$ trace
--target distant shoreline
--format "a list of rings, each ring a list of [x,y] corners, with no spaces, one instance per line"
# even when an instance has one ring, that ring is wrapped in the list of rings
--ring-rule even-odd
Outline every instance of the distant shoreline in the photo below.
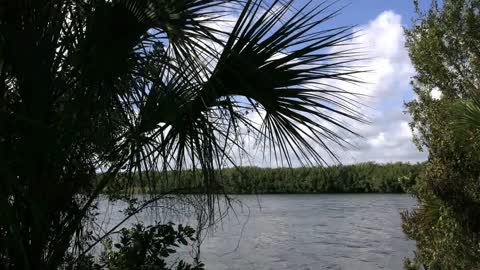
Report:
[[[149,173],[149,181],[146,181],[146,177],[137,175],[119,176],[117,185],[119,189],[108,187],[111,193],[120,192],[126,188],[135,193],[144,193],[149,194],[150,187],[154,187],[155,193],[190,193],[197,194],[201,193],[216,194],[236,194],[243,195],[250,194],[254,195],[263,194],[383,194],[402,194],[407,193],[408,189],[416,184],[423,171],[423,163],[414,164],[402,163],[377,164],[372,162],[350,165],[343,165],[327,167],[303,168],[272,168],[242,167],[238,169],[230,168],[215,172],[215,176],[208,183],[204,182],[200,172],[182,171],[179,175],[171,171],[166,173],[154,172]]]

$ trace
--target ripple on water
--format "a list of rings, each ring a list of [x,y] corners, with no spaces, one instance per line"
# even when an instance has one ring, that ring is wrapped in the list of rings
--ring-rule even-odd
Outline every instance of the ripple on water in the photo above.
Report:
[[[208,270],[251,270],[265,269],[286,270],[294,269],[371,270],[380,269],[399,270],[403,268],[403,257],[411,256],[415,243],[407,240],[401,229],[401,219],[398,212],[415,207],[415,200],[409,195],[397,195],[371,194],[365,195],[343,194],[341,195],[277,195],[237,196],[247,206],[237,211],[238,216],[233,219],[226,219],[213,236],[209,236],[204,240],[201,253]],[[121,218],[113,216],[112,221]]]

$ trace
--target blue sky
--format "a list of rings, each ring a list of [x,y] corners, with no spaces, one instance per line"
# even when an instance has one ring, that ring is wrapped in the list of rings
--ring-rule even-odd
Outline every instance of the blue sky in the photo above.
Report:
[[[331,22],[337,25],[358,25],[365,24],[377,17],[380,14],[385,11],[392,11],[397,14],[402,16],[402,23],[406,26],[411,26],[411,20],[414,16],[414,7],[413,0],[353,0],[349,1],[345,0],[338,0],[333,6],[334,8],[345,7],[343,10],[341,15]],[[430,0],[419,0],[419,4],[422,10],[424,10],[428,8],[430,4]],[[297,0],[294,5],[299,6],[303,5],[309,2],[309,0]],[[324,0],[313,0],[311,4],[320,3]]]
[[[389,10],[402,16],[402,23],[408,26],[411,24],[411,19],[414,15],[414,9],[413,0],[356,0],[351,2],[345,1],[338,2],[341,4],[345,3],[347,5],[342,14],[337,20],[337,22],[348,24],[364,24],[372,20],[381,13]],[[419,2],[422,8],[427,8],[430,0],[424,0]]]

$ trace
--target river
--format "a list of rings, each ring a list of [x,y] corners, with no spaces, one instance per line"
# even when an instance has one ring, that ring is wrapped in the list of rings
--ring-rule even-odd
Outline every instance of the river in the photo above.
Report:
[[[413,255],[415,243],[406,239],[401,229],[400,211],[415,207],[415,199],[408,195],[384,194],[351,194],[323,195],[240,195],[235,197],[244,205],[235,207],[235,213],[231,212],[216,228],[215,232],[207,235],[203,241],[201,251],[201,259],[207,265],[206,270],[257,270],[261,269],[290,270],[344,269],[349,270],[402,269],[404,257]],[[175,218],[177,222],[182,220]]]

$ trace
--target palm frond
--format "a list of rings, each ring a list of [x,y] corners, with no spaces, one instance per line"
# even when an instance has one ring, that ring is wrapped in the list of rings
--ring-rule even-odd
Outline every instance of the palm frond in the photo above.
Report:
[[[348,145],[347,141],[338,134],[338,130],[358,135],[343,123],[341,119],[351,119],[357,121],[364,121],[363,117],[355,109],[354,94],[336,87],[336,82],[356,83],[360,81],[354,76],[362,72],[353,64],[361,57],[358,51],[348,49],[349,41],[353,33],[351,26],[332,29],[318,29],[322,24],[336,16],[339,11],[327,12],[328,6],[326,2],[313,6],[309,3],[291,14],[290,4],[281,5],[276,0],[265,9],[262,1],[248,1],[224,48],[213,73],[205,84],[197,102],[199,107],[203,106],[212,107],[217,106],[219,98],[227,96],[242,96],[258,102],[265,110],[266,114],[261,132],[276,150],[291,166],[291,154],[301,159],[318,163],[326,163],[317,150],[311,146],[312,142],[318,144],[334,158],[335,154],[330,148],[329,144]],[[280,157],[275,154],[276,160]]]
[[[168,54],[179,62],[186,62],[190,65],[194,66],[197,70],[195,78],[190,78],[201,81],[202,77],[210,72],[211,66],[207,63],[218,57],[218,49],[222,47],[223,41],[228,36],[228,32],[214,25],[225,22],[224,16],[235,9],[240,1],[234,0],[196,0],[178,1],[164,0],[162,1],[150,1],[143,7],[144,15],[139,15],[142,20],[148,23],[152,28],[150,32],[157,33],[151,38],[155,39],[162,38],[168,43]],[[126,0],[128,6],[133,6],[137,14],[138,12],[137,1],[130,1]]]
[[[245,137],[254,138],[276,164],[293,166],[295,160],[302,164],[326,164],[329,160],[338,158],[331,145],[346,147],[350,144],[343,134],[358,135],[345,123],[350,120],[364,122],[364,118],[356,109],[355,93],[351,93],[338,86],[347,83],[360,83],[355,76],[362,72],[354,65],[361,55],[350,47],[349,41],[353,34],[352,27],[342,27],[331,29],[321,29],[322,24],[336,16],[340,11],[327,12],[331,5],[326,2],[314,6],[310,3],[294,11],[290,3],[275,1],[267,4],[262,0],[246,2],[234,28],[225,42],[219,41],[221,52],[211,53],[201,59],[193,56],[192,61],[181,61],[181,54],[172,55],[165,51],[165,46],[154,43],[144,46],[141,59],[143,67],[125,84],[125,90],[120,92],[119,106],[130,109],[123,118],[129,128],[125,139],[118,144],[119,151],[128,162],[128,171],[145,172],[171,169],[181,171],[186,167],[200,167],[210,182],[215,168],[237,163],[233,150],[248,151],[243,144]],[[183,46],[190,42],[198,44],[198,40],[216,39],[209,29],[196,22],[195,16],[201,17],[214,7],[204,1],[185,1],[193,11],[186,11],[186,18],[178,21],[163,22],[163,28],[169,29],[176,25],[184,36],[177,40],[179,32],[167,34],[172,47],[176,41]],[[125,1],[124,5],[143,23],[152,23],[155,19],[170,18],[151,6],[141,8],[132,2]],[[260,126],[253,125],[246,112],[261,115],[262,122]],[[204,69],[206,57],[215,65],[212,70]],[[184,47],[186,55],[192,56],[192,48]],[[139,10],[151,12],[143,16]],[[201,36],[204,30],[210,34]]]
[[[201,64],[205,58],[193,64],[189,61],[181,61],[178,54],[169,54],[161,43],[144,46],[140,64],[134,75],[122,81],[124,90],[118,92],[118,107],[124,108],[123,124],[126,128],[114,151],[125,160],[125,171],[138,175],[143,185],[155,188],[154,174],[159,171],[173,170],[180,173],[186,169],[201,169],[204,188],[207,192],[219,192],[215,169],[238,164],[238,156],[235,151],[246,153],[250,150],[243,142],[247,139],[255,139],[257,148],[278,165],[296,165],[326,164],[337,157],[332,145],[349,146],[349,141],[345,134],[359,136],[348,125],[348,121],[365,121],[357,110],[356,95],[341,88],[346,83],[359,83],[356,75],[362,72],[354,63],[360,59],[360,53],[351,49],[349,42],[353,34],[351,26],[332,29],[321,29],[322,24],[336,16],[340,11],[326,12],[330,7],[326,2],[316,6],[308,4],[297,10],[278,0],[268,4],[263,1],[247,1],[228,39],[222,44],[221,51],[210,55],[213,68],[206,71]],[[261,117],[261,125],[256,125],[250,118],[254,113]],[[128,182],[126,189],[135,183]],[[196,41],[193,34],[190,42]]]
[[[462,103],[461,107],[459,109],[460,123],[463,127],[463,128],[467,127],[472,128],[479,130],[480,128],[480,95],[477,93],[473,93],[471,99]]]

